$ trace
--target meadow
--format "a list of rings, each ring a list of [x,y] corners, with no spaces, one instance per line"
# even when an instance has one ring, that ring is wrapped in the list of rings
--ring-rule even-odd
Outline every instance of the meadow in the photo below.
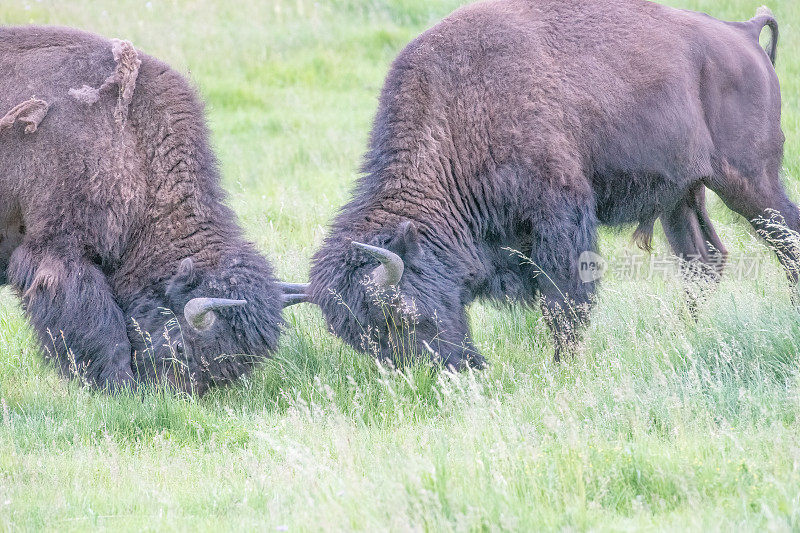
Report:
[[[679,277],[672,272],[632,276],[611,269],[605,278],[581,354],[557,365],[552,362],[553,347],[539,311],[475,305],[470,313],[475,340],[492,365],[483,372],[439,373],[424,365],[394,371],[350,349],[327,332],[319,311],[307,305],[290,308],[281,348],[274,358],[240,384],[196,399],[161,393],[107,396],[60,378],[43,360],[11,289],[0,289],[0,529],[5,530],[417,530],[800,530],[800,315],[791,305],[784,275],[745,222],[712,197],[710,212],[732,255],[758,259],[758,269],[727,277],[703,304],[697,322],[689,318]],[[204,99],[229,198],[251,238],[289,282],[306,280],[310,259],[358,172],[379,90],[391,60],[408,41],[462,3],[456,0],[243,0],[88,0],[83,2],[8,0],[0,1],[0,24],[61,24],[126,39],[190,76]],[[794,0],[769,0],[781,27],[777,69],[782,86],[784,131],[787,137],[784,176],[793,200],[800,198],[800,5]],[[669,4],[732,20],[749,20],[760,3],[749,0],[669,0]],[[613,266],[636,254],[630,228],[602,231],[601,252]],[[662,232],[656,229],[655,257],[668,254]]]

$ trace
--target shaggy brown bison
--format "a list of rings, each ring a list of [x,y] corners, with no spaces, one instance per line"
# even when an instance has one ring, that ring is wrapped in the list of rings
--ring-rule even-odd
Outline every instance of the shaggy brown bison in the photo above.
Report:
[[[45,348],[64,372],[82,375],[93,385],[117,387],[144,382],[164,383],[181,390],[202,393],[212,384],[228,383],[244,374],[276,348],[281,327],[282,295],[267,261],[243,237],[235,216],[226,205],[200,102],[185,79],[162,62],[135,50],[130,43],[102,38],[76,30],[40,27],[0,27],[0,114],[5,113],[0,122],[0,281],[12,283],[20,295],[27,314]]]
[[[592,303],[595,285],[579,278],[579,256],[595,249],[597,225],[639,224],[635,235],[646,247],[658,218],[675,253],[714,269],[726,254],[704,207],[704,187],[714,190],[729,207],[769,233],[770,242],[780,249],[780,232],[758,218],[768,210],[780,212],[789,228],[799,230],[798,208],[787,198],[779,176],[784,138],[780,128],[780,92],[774,68],[778,25],[767,9],[748,22],[729,22],[640,0],[499,0],[474,4],[457,11],[410,43],[394,61],[383,87],[363,170],[350,202],[343,207],[321,249],[314,255],[309,288],[295,287],[295,292],[320,306],[330,328],[352,346],[395,360],[428,352],[439,362],[458,368],[485,363],[471,341],[465,308],[477,298],[530,304],[539,301],[556,339],[555,358],[574,341]],[[769,26],[773,36],[766,52],[758,44],[763,26]],[[795,257],[786,249],[780,257],[788,267]]]

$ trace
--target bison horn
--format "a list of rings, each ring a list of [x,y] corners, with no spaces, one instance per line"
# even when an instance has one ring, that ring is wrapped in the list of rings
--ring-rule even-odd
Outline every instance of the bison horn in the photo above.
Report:
[[[387,288],[398,284],[404,272],[404,263],[401,257],[394,253],[386,249],[361,243],[360,242],[352,241],[353,246],[368,253],[378,260],[382,264],[373,270],[372,275],[372,280],[380,287]]]
[[[308,302],[309,301],[307,293],[309,285],[308,283],[295,283],[279,282],[278,285],[283,292],[282,298],[283,306],[284,308],[298,303]]]
[[[212,327],[216,319],[216,315],[215,310],[233,307],[240,307],[246,305],[248,301],[217,298],[201,298],[192,298],[184,307],[184,316],[187,322],[195,329],[199,331],[205,331]]]

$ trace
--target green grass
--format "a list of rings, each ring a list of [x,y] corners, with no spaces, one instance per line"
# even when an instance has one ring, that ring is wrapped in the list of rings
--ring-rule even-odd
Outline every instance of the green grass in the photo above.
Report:
[[[800,316],[790,304],[785,280],[775,261],[770,259],[756,279],[727,279],[710,298],[696,324],[687,317],[679,280],[672,276],[632,281],[612,276],[603,284],[582,355],[558,365],[552,363],[552,345],[539,312],[474,306],[470,316],[477,342],[493,365],[481,374],[436,374],[423,366],[395,373],[350,350],[328,333],[317,309],[298,306],[286,314],[289,323],[278,355],[239,385],[196,400],[151,393],[142,398],[97,394],[61,379],[42,359],[11,290],[0,290],[0,529],[208,529],[315,530],[319,529],[466,530],[595,529],[800,530],[800,375],[797,370]],[[363,153],[376,98],[389,63],[406,42],[457,6],[456,0],[273,0],[266,2],[96,0],[84,2],[13,0],[0,3],[0,23],[66,24],[129,40],[192,76],[204,98],[231,201],[251,237],[288,280],[300,282],[336,208],[345,201]],[[785,174],[792,197],[800,200],[800,6],[792,0],[769,0],[781,24],[778,71],[784,96]],[[723,239],[733,253],[752,253],[763,249],[745,225],[713,199],[711,211]],[[674,4],[733,20],[750,18],[760,2],[739,0],[670,0]],[[632,249],[629,231],[606,231],[600,240],[603,254],[619,260]],[[656,253],[666,253],[663,237],[657,235]]]

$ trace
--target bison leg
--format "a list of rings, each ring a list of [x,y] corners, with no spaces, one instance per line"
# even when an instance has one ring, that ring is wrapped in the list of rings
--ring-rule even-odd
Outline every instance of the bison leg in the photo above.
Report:
[[[43,344],[64,373],[80,375],[94,385],[118,388],[132,384],[131,347],[127,336],[124,316],[114,299],[104,274],[92,263],[68,251],[60,250],[51,244],[42,247],[29,242],[24,243],[15,250],[9,262],[9,279],[22,296],[23,305],[32,324]]]
[[[537,226],[534,238],[532,261],[537,272],[537,284],[541,299],[542,312],[555,341],[554,361],[559,361],[563,354],[572,351],[580,339],[580,335],[588,322],[590,311],[594,301],[595,279],[581,279],[579,262],[582,254],[586,252],[596,253],[596,220],[593,210],[587,207],[576,207],[572,209],[565,208],[557,219]]]
[[[542,291],[542,311],[546,322],[553,335],[555,348],[554,353],[554,361],[559,362],[564,355],[572,352],[579,342],[581,333],[587,324],[591,307],[591,298],[576,297],[572,294],[562,293],[558,287],[551,285]]]
[[[685,291],[690,311],[693,317],[697,317],[699,295],[696,281],[708,282],[712,285],[719,281],[727,256],[727,251],[714,229],[705,206],[705,188],[701,183],[689,190],[685,197],[670,211],[660,218],[667,239],[674,253],[683,260],[682,271],[686,283]]]
[[[800,303],[796,292],[798,281],[798,265],[800,265],[800,246],[797,233],[800,233],[800,212],[795,204],[790,201],[780,180],[779,174],[780,162],[769,165],[770,170],[752,176],[744,174],[725,161],[715,176],[708,180],[707,186],[718,194],[725,204],[732,210],[745,217],[773,250],[784,268],[788,279],[793,289],[793,301]]]

